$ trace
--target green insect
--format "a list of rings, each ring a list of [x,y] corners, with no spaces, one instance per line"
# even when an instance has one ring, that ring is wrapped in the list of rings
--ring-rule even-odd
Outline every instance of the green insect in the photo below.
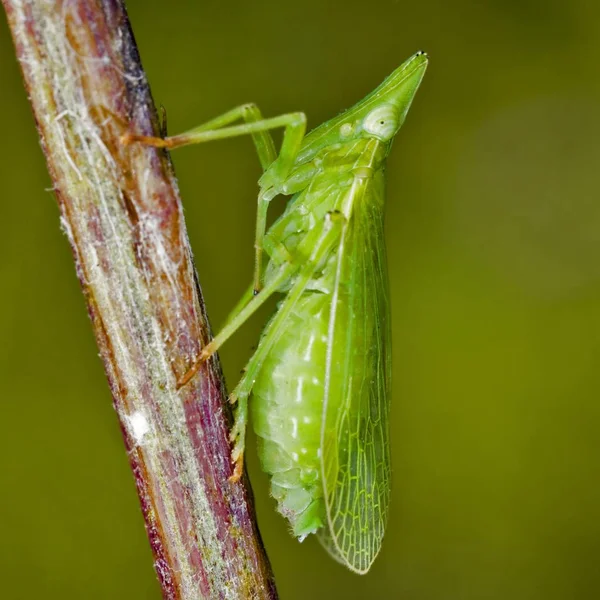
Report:
[[[247,134],[252,135],[264,172],[260,179],[256,225],[254,280],[217,336],[207,345],[178,385],[185,385],[209,357],[276,291],[283,295],[230,399],[237,406],[232,436],[235,481],[241,476],[250,394],[253,425],[259,440],[259,454],[263,469],[271,476],[271,491],[297,539],[315,533],[334,558],[359,574],[367,572],[379,551],[386,526],[390,491],[389,404],[391,370],[389,301],[383,232],[385,162],[394,137],[402,124],[425,72],[428,57],[420,51],[395,70],[379,87],[353,107],[305,135],[306,117],[298,112],[264,120],[256,105],[243,105],[181,135],[163,138],[128,135],[126,142],[139,141],[153,146],[169,148]],[[284,214],[266,231],[267,208],[272,199],[279,194],[292,195]],[[285,127],[281,148],[278,155],[269,130]],[[245,124],[231,125],[241,118]]]

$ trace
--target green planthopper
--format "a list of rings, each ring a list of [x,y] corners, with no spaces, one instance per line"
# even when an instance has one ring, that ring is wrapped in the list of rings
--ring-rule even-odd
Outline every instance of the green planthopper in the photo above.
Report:
[[[249,396],[253,425],[258,437],[261,465],[271,478],[271,490],[280,511],[289,521],[293,535],[302,540],[313,532],[334,558],[356,573],[366,573],[379,552],[387,520],[390,491],[389,412],[391,368],[390,317],[383,231],[385,162],[393,140],[403,122],[427,67],[427,56],[420,51],[395,70],[383,83],[359,103],[305,135],[306,119],[302,112],[264,119],[255,105],[243,105],[181,135],[163,138],[129,135],[123,140],[170,148],[246,134],[252,135],[264,172],[259,181],[254,280],[217,336],[205,347],[178,385],[186,385],[200,367],[274,292],[283,295],[230,399],[235,405],[235,421],[231,434],[235,467],[233,479],[238,480],[242,471]],[[292,196],[283,215],[266,231],[267,210],[271,199],[280,194]],[[284,127],[283,142],[278,155],[269,130]]]

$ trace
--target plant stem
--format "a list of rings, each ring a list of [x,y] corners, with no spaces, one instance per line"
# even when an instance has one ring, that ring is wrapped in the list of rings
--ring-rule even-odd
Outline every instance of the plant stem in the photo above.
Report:
[[[134,475],[164,599],[276,598],[274,583],[256,526],[248,481],[232,485],[227,479],[232,473],[228,435],[230,420],[219,363],[214,359],[205,364],[189,384],[176,392],[176,383],[211,336],[195,274],[175,179],[167,156],[162,151],[138,145],[124,147],[119,138],[129,130],[149,136],[157,133],[156,114],[123,4],[121,0],[3,0],[61,213],[62,226],[68,237],[109,382]]]

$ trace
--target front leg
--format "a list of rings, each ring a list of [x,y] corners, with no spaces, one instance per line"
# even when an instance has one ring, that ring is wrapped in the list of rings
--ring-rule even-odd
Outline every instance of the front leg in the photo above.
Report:
[[[145,136],[128,133],[123,135],[121,141],[126,145],[137,142],[156,147],[164,147],[172,149],[209,140],[198,139],[198,134],[223,130],[236,121],[242,120],[246,123],[252,123],[265,121],[258,107],[251,102],[234,108],[202,124],[179,135],[171,136],[166,136],[166,110],[161,106],[162,123],[160,128],[162,137]],[[251,134],[263,171],[267,170],[277,157],[274,141],[269,130],[260,130],[249,134]],[[243,132],[236,135],[243,135]]]
[[[302,113],[291,113],[272,118],[264,119],[256,105],[246,104],[235,108],[205,123],[182,134],[163,138],[128,133],[121,137],[124,144],[138,142],[156,147],[173,149],[187,145],[245,135],[251,135],[257,151],[262,167],[265,172],[260,182],[261,190],[258,199],[255,238],[254,292],[258,293],[262,287],[262,266],[263,242],[266,228],[267,212],[270,202],[279,192],[293,166],[302,144],[306,129],[306,116]],[[278,128],[284,128],[284,135],[279,155],[277,155],[270,131]],[[241,125],[230,125],[240,119],[246,122]]]

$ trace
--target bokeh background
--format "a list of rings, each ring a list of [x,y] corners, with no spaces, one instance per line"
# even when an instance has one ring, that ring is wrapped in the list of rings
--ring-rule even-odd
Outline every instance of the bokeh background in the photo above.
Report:
[[[393,309],[393,504],[382,554],[367,577],[357,577],[331,561],[313,540],[298,545],[288,534],[284,521],[276,514],[253,450],[248,457],[260,524],[283,600],[389,598],[412,600],[568,600],[600,598],[600,118],[600,7],[586,0],[489,0],[485,1],[307,0],[301,3],[128,0],[130,16],[156,100],[168,107],[170,132],[179,132],[242,102],[256,101],[267,115],[303,109],[314,126],[361,98],[407,57],[420,48],[431,54],[430,68],[389,160],[387,235]],[[159,599],[160,594],[118,426],[55,203],[5,22],[0,20],[0,224],[0,516],[0,572],[5,598]],[[248,138],[179,150],[174,156],[201,281],[213,325],[219,326],[250,278],[258,162]],[[266,319],[265,313],[248,324],[220,354],[231,387]]]

